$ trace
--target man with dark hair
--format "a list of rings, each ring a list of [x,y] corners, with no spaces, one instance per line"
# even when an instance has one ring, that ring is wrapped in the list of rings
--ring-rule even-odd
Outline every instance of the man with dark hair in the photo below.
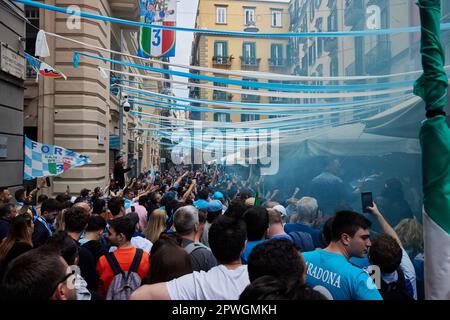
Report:
[[[7,236],[11,222],[17,214],[16,206],[14,204],[10,203],[6,203],[4,204],[0,204],[0,243]]]
[[[81,271],[81,275],[86,281],[88,285],[88,289],[92,291],[96,291],[98,287],[99,278],[96,272],[96,268],[95,261],[94,257],[90,251],[82,247],[78,242],[82,234],[86,229],[89,217],[87,213],[84,208],[78,207],[73,207],[66,211],[64,216],[65,222],[65,230],[72,238],[76,243],[78,247],[79,253],[79,266]]]
[[[166,282],[143,286],[134,292],[131,298],[133,300],[237,300],[240,294],[249,283],[247,266],[241,264],[240,255],[244,249],[246,238],[246,229],[244,221],[224,216],[220,216],[212,225],[209,232],[209,241],[212,252],[220,264],[206,272],[194,272],[168,282]]]
[[[240,300],[267,300],[271,299],[294,300],[325,300],[326,298],[318,292],[310,288],[306,287],[306,264],[299,250],[290,240],[286,239],[275,238],[256,246],[249,257],[248,272],[251,284],[244,290],[240,297]]]
[[[249,255],[255,246],[265,241],[269,226],[269,218],[268,213],[266,208],[262,207],[254,207],[247,210],[244,214],[243,218],[246,224],[247,230],[247,234],[248,240],[244,251],[241,257],[243,264],[247,264]]]
[[[57,215],[59,214],[60,208],[60,203],[54,199],[50,198],[42,203],[41,210],[41,215],[36,217],[34,224],[34,230],[32,238],[33,244],[35,248],[40,246],[46,243],[47,239],[51,236],[54,231],[54,227],[53,224]]]
[[[332,223],[330,244],[324,249],[304,253],[303,256],[307,265],[307,284],[323,294],[329,299],[342,300],[380,300],[382,299],[376,287],[365,271],[349,263],[348,260],[352,257],[357,257],[362,258],[368,251],[371,245],[369,237],[369,229],[371,225],[370,221],[362,215],[351,211],[341,211],[336,214]]]
[[[57,231],[49,238],[47,242],[44,246],[40,247],[40,250],[52,252],[63,257],[63,258],[69,266],[75,266],[79,264],[79,247],[75,240],[65,231]],[[91,292],[87,288],[87,283],[81,275],[77,273],[76,276],[76,284],[77,300],[91,300],[92,296]]]
[[[0,187],[0,204],[4,204],[9,203],[12,198],[12,196],[8,188],[6,187]]]
[[[104,218],[99,215],[93,215],[88,218],[87,227],[83,239],[80,239],[79,242],[83,248],[85,248],[90,251],[94,258],[95,264],[97,264],[99,258],[108,252],[106,247],[100,240],[103,234],[106,227],[106,222]]]
[[[76,292],[74,284],[75,276],[68,267],[68,265],[60,255],[44,250],[39,249],[32,250],[20,256],[12,261],[9,265],[6,271],[1,284],[2,292],[2,299],[7,300],[38,300],[42,301],[49,300],[76,300]]]
[[[127,272],[130,268],[135,257],[138,249],[132,246],[131,240],[135,231],[135,224],[129,217],[120,217],[109,222],[108,238],[110,244],[119,248],[112,253],[107,253],[114,256],[123,272]],[[100,284],[98,292],[102,297],[106,297],[109,287],[111,284],[115,275],[111,266],[108,261],[106,254],[98,260],[97,267],[97,272],[100,277]],[[143,250],[137,271],[142,280],[146,276],[149,270],[149,254]]]
[[[119,197],[113,197],[109,200],[108,204],[108,208],[115,219],[123,216],[125,215],[125,203],[123,198]]]
[[[286,277],[292,277],[297,279],[303,285],[306,281],[306,267],[305,262],[300,252],[293,242],[287,239],[277,239],[275,238],[260,244],[255,247],[249,257],[248,267],[248,271],[250,282],[254,281],[258,278],[263,276]]]
[[[134,167],[130,167],[125,169],[123,168],[124,162],[123,156],[119,156],[116,158],[116,162],[113,171],[114,180],[117,181],[118,186],[122,189],[124,188],[125,184],[125,178],[124,174],[129,171]]]
[[[374,202],[372,207],[368,207],[369,211],[379,223],[384,234],[378,236],[372,240],[372,245],[370,248],[368,256],[370,263],[379,267],[381,274],[381,285],[380,292],[384,300],[404,300],[417,299],[417,295],[416,276],[414,266],[406,251],[404,250],[401,242],[396,232],[385,219]]]
[[[198,209],[207,209],[209,201],[208,202],[209,195],[208,190],[205,188],[203,188],[203,189],[199,191],[198,196],[198,201],[197,199],[194,203],[194,206]]]

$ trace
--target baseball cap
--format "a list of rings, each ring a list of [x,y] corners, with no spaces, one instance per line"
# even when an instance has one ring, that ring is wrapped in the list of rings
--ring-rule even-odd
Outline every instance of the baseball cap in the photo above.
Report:
[[[216,212],[221,211],[223,210],[223,206],[221,202],[218,200],[211,200],[208,204],[207,211],[210,212]]]
[[[224,195],[220,192],[218,191],[213,194],[213,199],[218,200],[224,199]]]
[[[286,216],[287,214],[287,212],[284,206],[280,205],[277,205],[272,208],[274,209],[280,213],[282,217],[283,216]]]

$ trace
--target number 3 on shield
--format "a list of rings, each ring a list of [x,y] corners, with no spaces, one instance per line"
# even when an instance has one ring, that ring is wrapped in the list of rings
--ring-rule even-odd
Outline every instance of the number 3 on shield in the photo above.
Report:
[[[154,29],[153,32],[153,37],[154,41],[153,39],[152,44],[154,46],[159,46],[161,42],[161,37],[160,32],[161,34],[161,29]]]

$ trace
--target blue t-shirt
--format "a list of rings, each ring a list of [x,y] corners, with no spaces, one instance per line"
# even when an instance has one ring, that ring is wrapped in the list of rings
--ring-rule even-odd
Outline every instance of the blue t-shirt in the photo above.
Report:
[[[255,247],[259,244],[265,242],[265,240],[260,240],[256,241],[247,241],[245,249],[241,256],[242,265],[243,264],[248,264],[248,260],[249,256],[253,249]]]
[[[271,237],[270,239],[286,239],[292,242],[294,242],[293,238],[287,234],[282,234],[284,235],[276,235]]]
[[[328,299],[339,300],[383,300],[378,290],[369,275],[363,270],[349,263],[345,257],[339,254],[328,252],[324,250],[318,250],[314,251],[302,253],[307,266],[307,277],[306,281],[309,286],[325,295]]]
[[[321,231],[320,229],[316,229],[306,225],[298,223],[289,223],[284,225],[284,231],[289,234],[294,231],[298,231],[305,232],[310,234],[314,244],[315,248],[322,248],[324,247],[321,239]]]

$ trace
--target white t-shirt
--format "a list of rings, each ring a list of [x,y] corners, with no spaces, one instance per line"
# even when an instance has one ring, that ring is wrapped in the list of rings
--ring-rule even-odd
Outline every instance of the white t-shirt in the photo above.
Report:
[[[207,272],[202,271],[198,272],[194,272],[168,282],[166,284],[169,296],[171,300],[238,300],[240,295],[249,283],[249,279],[247,269],[247,265],[243,265],[233,270],[227,269],[223,264],[212,268]]]
[[[131,245],[136,248],[141,249],[146,252],[149,254],[153,245],[151,241],[147,239],[137,236],[131,238]],[[118,248],[115,246],[111,246],[109,252],[114,252]]]

